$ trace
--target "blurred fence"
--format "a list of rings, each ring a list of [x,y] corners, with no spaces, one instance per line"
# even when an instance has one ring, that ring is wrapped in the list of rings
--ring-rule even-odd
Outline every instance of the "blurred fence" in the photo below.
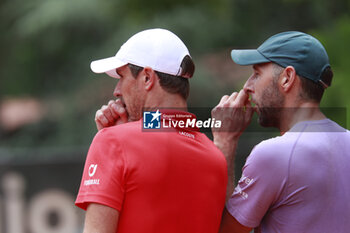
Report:
[[[74,206],[74,202],[79,187],[86,151],[81,149],[56,152],[49,150],[32,150],[10,151],[0,148],[0,233],[75,233],[82,232],[83,220],[83,211]]]

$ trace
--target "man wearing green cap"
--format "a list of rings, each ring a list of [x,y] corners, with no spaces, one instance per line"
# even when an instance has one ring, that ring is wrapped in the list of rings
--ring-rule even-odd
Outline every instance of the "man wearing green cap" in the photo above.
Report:
[[[307,34],[293,31],[280,33],[269,38],[257,50],[233,50],[231,54],[235,63],[242,65],[253,65],[253,72],[240,92],[222,98],[219,104],[213,109],[212,114],[215,119],[222,119],[224,124],[233,125],[230,132],[213,132],[215,143],[225,155],[229,164],[229,179],[233,180],[233,162],[238,138],[251,119],[251,103],[255,104],[254,110],[258,113],[259,123],[265,127],[275,127],[280,130],[281,136],[264,141],[254,147],[242,170],[242,176],[235,189],[228,187],[229,199],[226,204],[220,232],[250,232],[254,227],[259,232],[307,233],[320,232],[324,233],[349,232],[350,226],[350,184],[349,180],[350,170],[350,132],[329,119],[320,110],[319,105],[325,89],[330,86],[333,75],[325,49],[318,40]],[[224,107],[231,107],[231,112],[220,111]]]

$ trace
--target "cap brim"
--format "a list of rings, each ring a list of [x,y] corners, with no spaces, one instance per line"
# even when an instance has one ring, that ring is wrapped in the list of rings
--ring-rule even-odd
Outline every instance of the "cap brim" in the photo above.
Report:
[[[231,52],[231,56],[234,62],[240,65],[251,65],[255,64],[271,62],[269,60],[261,54],[258,50],[254,49],[250,49],[248,50],[232,50]]]
[[[111,57],[103,59],[102,59],[91,62],[90,66],[91,70],[95,73],[105,73],[110,76],[115,78],[119,78],[121,77],[117,74],[116,69],[123,66],[127,64],[127,63],[122,61],[115,57]]]

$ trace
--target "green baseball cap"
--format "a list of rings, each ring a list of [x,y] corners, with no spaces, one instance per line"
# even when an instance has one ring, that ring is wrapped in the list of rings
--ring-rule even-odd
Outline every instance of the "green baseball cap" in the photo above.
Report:
[[[283,67],[293,66],[298,74],[315,82],[322,82],[321,77],[323,71],[328,67],[330,67],[328,55],[325,49],[317,39],[308,34],[296,31],[289,31],[276,34],[268,39],[256,49],[238,50],[232,50],[231,55],[234,62],[240,65],[250,65],[262,63],[273,62]]]

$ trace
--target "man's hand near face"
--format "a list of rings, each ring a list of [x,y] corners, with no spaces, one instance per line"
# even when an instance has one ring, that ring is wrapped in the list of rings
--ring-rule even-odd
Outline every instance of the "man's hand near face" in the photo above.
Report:
[[[228,181],[226,195],[226,200],[232,195],[234,187],[234,162],[236,149],[239,137],[250,123],[254,110],[249,99],[249,95],[243,90],[232,93],[231,96],[224,95],[218,105],[212,110],[212,118],[214,118],[222,121],[223,129],[221,130],[213,130],[214,143],[222,152],[226,158],[228,171]],[[246,227],[239,223],[225,208],[220,228],[220,233],[238,232],[243,233],[247,233],[251,231],[251,228]]]
[[[226,198],[227,200],[233,192],[234,184],[233,185],[234,177],[234,165],[235,153],[239,137],[250,123],[254,111],[249,100],[249,95],[242,89],[239,93],[235,92],[231,94],[231,96],[226,95],[222,97],[221,101],[219,103],[212,111],[212,117],[222,122],[223,129],[216,130],[212,130],[213,135],[214,139],[214,144],[221,150],[225,157],[227,162],[228,170],[228,182]]]
[[[125,123],[129,122],[128,121],[128,114],[125,108],[125,107],[120,99],[116,99],[118,100],[110,100],[107,105],[103,105],[96,113],[95,117],[95,121],[98,131],[106,127],[108,127]]]

